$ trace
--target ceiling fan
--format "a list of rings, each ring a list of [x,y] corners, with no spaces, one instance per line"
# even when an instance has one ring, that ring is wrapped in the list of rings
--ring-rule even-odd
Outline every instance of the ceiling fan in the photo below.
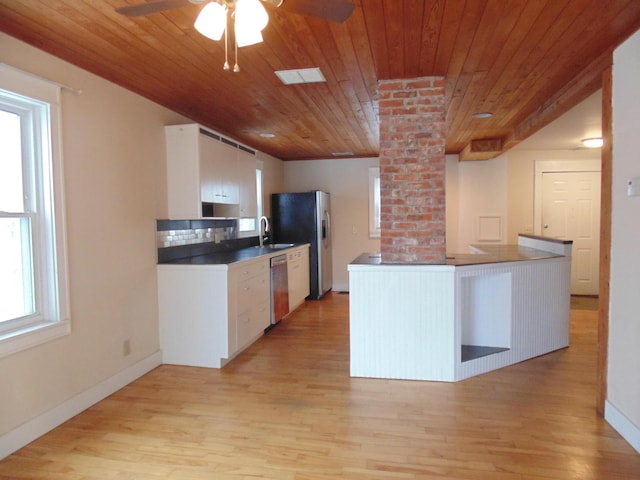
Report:
[[[194,26],[202,35],[216,41],[221,39],[224,33],[225,60],[223,70],[230,70],[228,59],[228,43],[229,19],[233,16],[233,30],[235,54],[236,60],[232,72],[239,72],[240,68],[238,64],[238,48],[259,43],[263,41],[261,32],[267,25],[269,18],[268,14],[263,5],[273,8],[279,8],[284,5],[283,9],[295,13],[340,23],[345,21],[353,12],[355,5],[344,0],[190,0],[153,0],[148,2],[117,8],[116,12],[127,16],[136,17],[147,15],[185,6],[191,4],[200,4],[205,3],[195,21]]]
[[[347,20],[350,16],[355,8],[354,4],[344,0],[261,0],[265,5],[275,8],[282,8],[282,10],[297,14],[313,17],[333,22],[341,23]],[[201,4],[210,0],[153,0],[146,3],[142,3],[134,5],[117,8],[115,11],[121,14],[134,17],[147,15],[181,7],[191,4]],[[210,3],[218,3],[230,10],[235,8],[237,0],[214,0]]]

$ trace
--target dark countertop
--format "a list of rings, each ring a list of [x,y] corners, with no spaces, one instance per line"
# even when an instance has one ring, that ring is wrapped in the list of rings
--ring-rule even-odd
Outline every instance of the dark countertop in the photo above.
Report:
[[[288,250],[305,245],[306,244],[295,244],[291,246],[275,248],[267,247],[250,247],[241,249],[201,255],[177,259],[160,263],[157,265],[221,265],[230,264],[253,259],[266,255],[271,256],[284,253]]]
[[[493,263],[497,263],[554,258],[563,256],[557,254],[532,248],[515,245],[475,245],[471,247],[481,250],[483,253],[447,254],[445,266],[467,266]],[[382,262],[380,253],[363,253],[354,260],[350,265],[400,265],[391,263],[385,264]],[[405,264],[408,265],[421,265],[419,264]]]
[[[572,244],[573,242],[572,240],[560,239],[549,237],[542,236],[538,235],[528,234],[519,233],[518,236],[521,237],[537,240],[541,240],[547,242],[561,244]]]

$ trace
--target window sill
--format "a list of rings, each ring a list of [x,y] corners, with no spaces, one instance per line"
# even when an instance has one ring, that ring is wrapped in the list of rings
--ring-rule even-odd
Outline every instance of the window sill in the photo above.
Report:
[[[5,333],[0,335],[0,358],[11,355],[69,334],[70,332],[70,320],[56,322],[47,322]]]

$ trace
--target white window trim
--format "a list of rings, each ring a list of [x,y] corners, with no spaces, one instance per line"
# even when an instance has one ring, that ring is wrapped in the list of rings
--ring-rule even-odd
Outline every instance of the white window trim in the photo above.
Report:
[[[379,224],[376,224],[376,210],[379,212],[380,207],[379,202],[380,195],[379,188],[376,189],[376,180],[378,180],[378,188],[379,186],[380,172],[378,167],[370,167],[368,175],[369,177],[369,238],[381,238],[381,232]]]
[[[50,259],[43,264],[47,268],[36,268],[35,275],[40,277],[37,281],[46,283],[48,290],[52,292],[46,305],[41,306],[45,315],[39,321],[21,326],[13,330],[4,331],[0,335],[0,357],[7,356],[66,335],[70,333],[70,303],[69,294],[66,239],[61,134],[61,117],[60,104],[61,86],[33,75],[3,64],[0,67],[0,89],[40,101],[49,105],[49,115],[50,129],[47,133],[49,137],[49,153],[50,161],[40,174],[44,175],[43,181],[48,182],[50,195],[41,200],[49,210],[52,220],[47,228],[34,231],[34,244],[38,243],[41,248],[33,247],[43,252],[45,244]]]
[[[256,160],[255,176],[256,178],[256,209],[257,213],[256,217],[240,217],[238,220],[238,238],[246,238],[260,235],[259,219],[262,215],[262,211],[263,207],[262,202],[263,180],[263,161],[259,160]],[[254,229],[240,230],[240,221],[243,218],[251,218],[253,221]]]

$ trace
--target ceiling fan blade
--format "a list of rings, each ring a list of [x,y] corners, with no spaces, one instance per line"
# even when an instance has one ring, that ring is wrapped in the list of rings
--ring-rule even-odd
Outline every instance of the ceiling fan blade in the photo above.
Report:
[[[116,12],[127,16],[134,17],[142,16],[167,10],[182,7],[194,3],[201,3],[201,1],[196,2],[189,0],[155,0],[147,3],[142,3],[134,5],[116,8]]]
[[[347,20],[351,15],[355,7],[355,4],[342,0],[283,0],[281,9],[294,13],[318,18],[334,22],[341,23]]]

